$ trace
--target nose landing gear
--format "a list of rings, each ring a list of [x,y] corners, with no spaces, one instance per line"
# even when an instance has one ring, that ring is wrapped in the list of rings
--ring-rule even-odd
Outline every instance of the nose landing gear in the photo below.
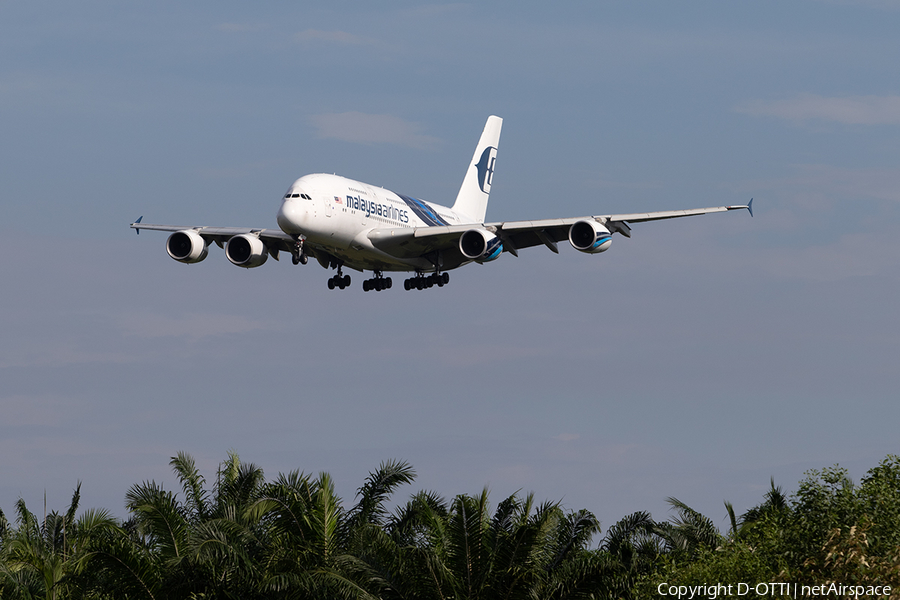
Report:
[[[301,264],[307,264],[308,258],[303,248],[303,239],[301,238],[295,242],[294,246],[291,250],[292,258],[292,262],[294,265]]]

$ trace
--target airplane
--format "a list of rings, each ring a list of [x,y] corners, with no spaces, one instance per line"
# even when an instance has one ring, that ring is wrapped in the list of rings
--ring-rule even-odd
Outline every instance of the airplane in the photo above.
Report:
[[[374,276],[363,281],[363,291],[391,289],[392,278],[383,274],[399,272],[415,273],[403,283],[406,290],[419,290],[449,284],[449,271],[471,263],[490,263],[506,252],[518,257],[518,250],[541,245],[558,254],[558,243],[567,240],[578,251],[594,255],[609,250],[614,232],[631,238],[630,224],[747,208],[752,217],[752,198],[748,204],[694,209],[528,221],[485,222],[485,216],[494,173],[502,121],[501,117],[489,116],[453,206],[447,207],[333,174],[309,174],[294,181],[283,196],[276,218],[279,229],[157,225],[141,223],[143,216],[129,226],[139,234],[141,229],[172,232],[165,245],[170,258],[183,263],[199,263],[207,257],[211,241],[224,250],[227,259],[238,267],[253,268],[263,265],[269,256],[278,261],[280,252],[290,252],[293,264],[306,264],[311,255],[325,268],[337,271],[328,281],[329,289],[349,287],[352,278],[342,272],[344,267],[362,272],[371,271]]]

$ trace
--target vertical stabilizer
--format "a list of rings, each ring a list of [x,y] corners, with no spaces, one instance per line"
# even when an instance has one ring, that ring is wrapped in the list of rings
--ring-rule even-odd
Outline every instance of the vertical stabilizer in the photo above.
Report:
[[[457,197],[452,210],[466,217],[471,218],[473,223],[484,223],[496,158],[502,123],[502,118],[495,116],[489,116]]]

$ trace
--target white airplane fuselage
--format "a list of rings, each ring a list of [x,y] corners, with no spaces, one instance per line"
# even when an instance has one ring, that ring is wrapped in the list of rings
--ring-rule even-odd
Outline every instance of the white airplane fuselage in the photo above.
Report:
[[[435,267],[425,258],[401,259],[381,251],[372,244],[367,235],[372,229],[393,228],[412,228],[459,225],[471,222],[447,207],[400,195],[387,189],[331,174],[311,174],[297,179],[288,190],[277,213],[277,222],[281,230],[292,236],[300,236],[312,244],[326,248],[330,254],[342,260],[346,266],[359,270],[398,271],[429,270]]]

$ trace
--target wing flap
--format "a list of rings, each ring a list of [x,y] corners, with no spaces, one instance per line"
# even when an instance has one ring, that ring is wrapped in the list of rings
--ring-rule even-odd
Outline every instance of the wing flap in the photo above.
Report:
[[[407,259],[424,257],[445,269],[455,268],[468,261],[459,249],[459,238],[463,232],[481,226],[476,224],[462,226],[439,226],[415,228],[382,228],[369,231],[367,237],[374,247],[396,258]]]
[[[453,248],[457,247],[459,238],[462,233],[479,225],[469,225],[465,226],[441,226],[410,228],[384,228],[374,229],[368,232],[367,236],[369,240],[377,249],[399,258],[410,258],[419,257],[431,252]]]

